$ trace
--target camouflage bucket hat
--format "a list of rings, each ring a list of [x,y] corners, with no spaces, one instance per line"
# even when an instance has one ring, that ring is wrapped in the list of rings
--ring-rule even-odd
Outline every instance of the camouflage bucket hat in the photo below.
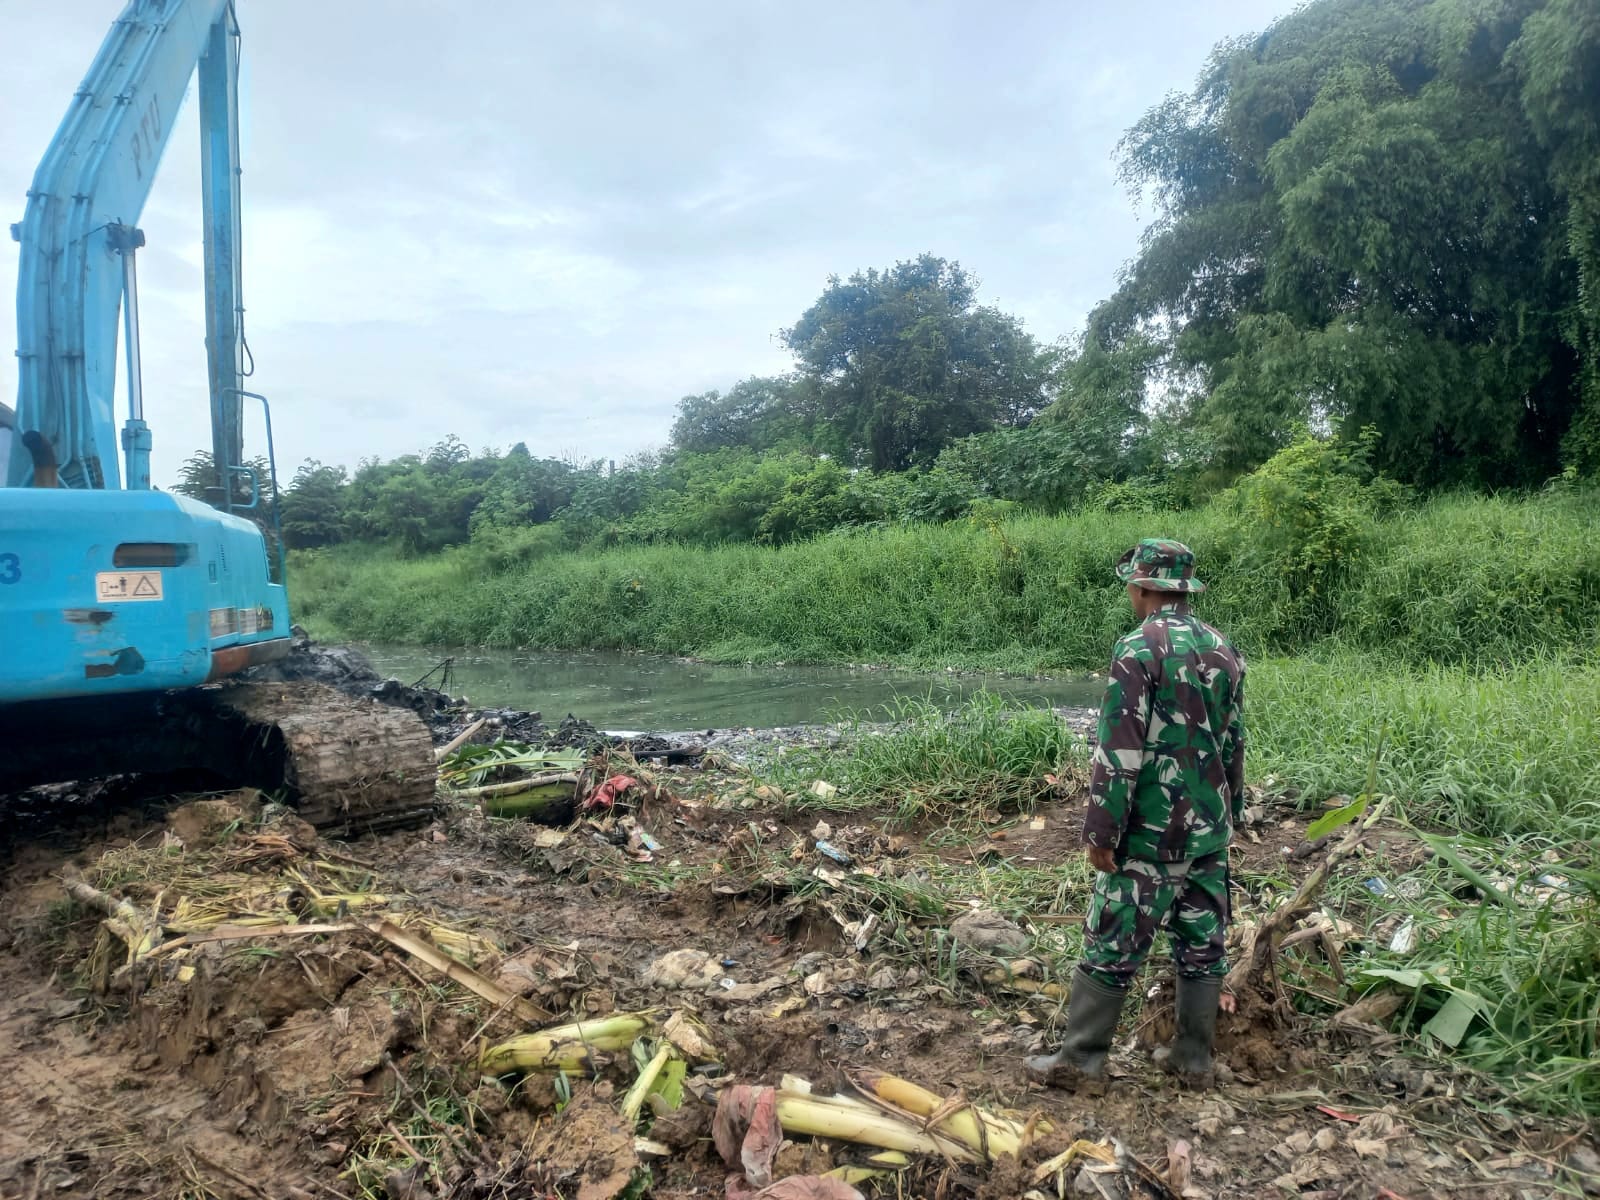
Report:
[[[1161,591],[1198,593],[1205,590],[1205,585],[1194,577],[1194,554],[1186,545],[1169,539],[1143,539],[1123,555],[1116,566],[1117,577],[1124,583],[1133,583],[1143,588]]]

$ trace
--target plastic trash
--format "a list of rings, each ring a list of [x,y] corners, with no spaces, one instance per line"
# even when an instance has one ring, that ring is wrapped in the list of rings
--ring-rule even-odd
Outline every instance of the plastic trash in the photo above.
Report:
[[[821,853],[841,865],[849,866],[853,860],[849,854],[826,841],[819,839],[816,843],[816,849]]]

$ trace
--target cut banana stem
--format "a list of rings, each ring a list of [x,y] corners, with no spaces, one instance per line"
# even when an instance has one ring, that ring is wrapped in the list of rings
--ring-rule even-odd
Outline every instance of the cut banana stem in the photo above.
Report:
[[[957,1097],[945,1098],[908,1080],[875,1071],[865,1071],[853,1080],[863,1091],[883,1104],[921,1119],[928,1128],[949,1136],[967,1146],[981,1159],[989,1159],[1002,1154],[1016,1154],[1020,1147],[1020,1129],[1005,1119],[982,1112],[973,1105]]]
[[[663,1039],[659,1047],[627,1093],[622,1104],[622,1114],[631,1125],[638,1122],[645,1099],[662,1070],[675,1053],[671,1043]]]
[[[846,1141],[917,1154],[938,1155],[969,1163],[980,1162],[980,1156],[972,1147],[955,1139],[918,1129],[906,1121],[881,1112],[864,1111],[852,1104],[838,1104],[832,1099],[780,1092],[776,1104],[779,1121],[785,1132]]]
[[[514,1071],[558,1071],[568,1074],[580,1074],[590,1068],[590,1051],[615,1052],[625,1050],[651,1026],[648,1017],[637,1014],[621,1014],[606,1018],[569,1024],[518,1037],[484,1050],[478,1066],[486,1074],[502,1074]]]

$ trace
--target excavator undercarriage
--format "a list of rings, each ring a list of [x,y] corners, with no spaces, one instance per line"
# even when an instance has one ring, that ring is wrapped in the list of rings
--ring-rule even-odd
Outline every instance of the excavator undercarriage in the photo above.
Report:
[[[45,784],[122,775],[203,771],[225,787],[251,786],[295,806],[302,817],[320,829],[343,835],[423,823],[433,812],[437,771],[429,730],[412,711],[345,694],[321,683],[299,682],[232,682],[175,692],[37,702],[0,708],[0,727],[6,734],[0,760],[0,796]]]

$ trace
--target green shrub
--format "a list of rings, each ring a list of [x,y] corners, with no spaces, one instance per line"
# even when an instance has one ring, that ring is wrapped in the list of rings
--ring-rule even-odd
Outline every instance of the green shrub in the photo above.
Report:
[[[1179,507],[1174,486],[1168,481],[1146,478],[1106,483],[1091,490],[1086,499],[1084,507],[1109,512],[1125,512],[1149,514],[1171,512]]]
[[[1354,446],[1303,434],[1218,499],[1217,504],[1231,515],[1234,536],[1241,548],[1236,560],[1236,569],[1273,579],[1281,590],[1281,627],[1275,631],[1278,641],[1291,643],[1327,632],[1337,615],[1340,584],[1361,572],[1370,549],[1378,514],[1395,508],[1397,497],[1393,484],[1373,476],[1369,463],[1374,435],[1370,431]]]
[[[1325,645],[1383,655],[1396,665],[1512,663],[1536,654],[1581,658],[1600,630],[1600,560],[1584,550],[1600,541],[1593,493],[1577,490],[1520,499],[1446,496],[1384,515],[1310,497],[1317,464],[1291,458],[1288,469],[1248,497],[1168,514],[1091,511],[1068,517],[1009,516],[986,505],[969,520],[863,529],[775,547],[621,544],[613,549],[546,553],[555,535],[528,533],[528,542],[462,547],[416,561],[374,548],[344,547],[290,555],[296,617],[325,633],[370,640],[510,646],[619,648],[690,654],[727,661],[881,662],[1021,671],[1099,669],[1132,618],[1111,569],[1119,555],[1142,536],[1171,536],[1191,544],[1208,589],[1197,605],[1253,658]],[[1381,485],[1335,476],[1334,489],[1359,489],[1362,503],[1378,510]],[[1357,547],[1358,551],[1324,568],[1310,548]],[[1285,515],[1277,528],[1249,516],[1247,502]]]

